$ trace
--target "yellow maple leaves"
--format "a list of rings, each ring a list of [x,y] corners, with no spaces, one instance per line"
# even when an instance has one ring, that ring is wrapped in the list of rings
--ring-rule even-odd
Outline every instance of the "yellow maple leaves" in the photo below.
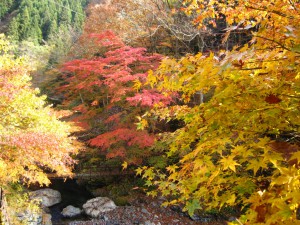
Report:
[[[236,166],[237,166],[241,165],[235,161],[234,158],[236,156],[230,156],[228,157],[223,157],[220,161],[220,162],[223,166],[223,168],[224,170],[229,169],[230,169],[234,172],[236,172]]]
[[[151,168],[152,177],[150,183],[157,186],[163,195],[172,195],[179,202],[183,202],[190,213],[196,208],[205,205],[210,208],[236,204],[249,207],[239,221],[243,224],[292,224],[297,222],[296,213],[298,209],[300,187],[299,180],[299,142],[298,138],[300,130],[300,83],[299,79],[300,63],[300,26],[300,3],[296,1],[277,0],[267,1],[204,1],[186,1],[186,9],[190,14],[198,13],[197,23],[204,29],[206,21],[218,19],[222,13],[229,27],[227,33],[252,29],[253,40],[243,46],[239,46],[231,51],[225,51],[205,56],[200,53],[193,56],[188,55],[180,59],[165,59],[157,71],[151,73],[151,83],[156,89],[167,92],[171,91],[180,93],[180,105],[165,108],[155,109],[155,116],[171,121],[176,119],[185,123],[169,136],[167,156],[178,156],[179,160],[164,169],[169,174],[163,178],[162,171],[156,171],[156,176],[152,174],[155,170]],[[198,104],[191,101],[200,90],[204,97],[204,101]],[[142,174],[148,170],[143,167]]]

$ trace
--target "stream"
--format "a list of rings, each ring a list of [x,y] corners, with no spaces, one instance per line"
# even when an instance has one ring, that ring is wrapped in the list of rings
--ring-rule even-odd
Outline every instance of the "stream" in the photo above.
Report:
[[[82,209],[82,205],[88,200],[94,197],[85,187],[80,185],[73,179],[68,179],[65,181],[62,179],[53,179],[55,180],[51,180],[51,184],[49,188],[56,190],[60,192],[62,197],[62,201],[58,204],[55,205],[51,207],[49,207],[50,211],[50,213],[52,216],[52,221],[53,225],[65,224],[66,222],[71,221],[78,219],[83,220],[87,220],[88,218],[83,215],[72,219],[65,218],[61,215],[61,211],[66,207],[69,205]]]

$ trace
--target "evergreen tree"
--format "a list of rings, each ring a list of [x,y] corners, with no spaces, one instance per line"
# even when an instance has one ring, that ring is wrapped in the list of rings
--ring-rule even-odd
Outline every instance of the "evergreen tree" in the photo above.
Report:
[[[72,18],[72,14],[70,10],[70,6],[68,1],[66,0],[65,0],[63,4],[64,6],[61,11],[60,15],[59,16],[59,23],[60,27],[62,25],[67,25],[67,26],[71,24]]]
[[[19,24],[18,17],[14,17],[10,23],[9,29],[8,32],[8,36],[13,40],[14,40],[18,41],[20,37],[19,28]]]
[[[24,8],[18,16],[19,16],[20,26],[20,38],[21,40],[25,40],[29,38],[30,36],[29,31],[30,33],[31,20],[28,8],[26,5]]]
[[[42,35],[46,40],[49,34],[49,30],[51,25],[52,19],[51,13],[47,10],[44,14],[42,18],[41,16],[41,25],[42,23],[41,27]]]
[[[51,34],[55,34],[58,30],[58,27],[56,22],[55,21],[51,21],[50,23],[50,27],[49,27],[47,39],[49,39],[49,38]]]
[[[41,43],[42,39],[43,39],[42,34],[42,32],[39,25],[38,20],[38,16],[35,16],[33,20],[33,26],[31,28],[31,37],[34,42]]]
[[[82,28],[83,23],[85,18],[82,6],[79,1],[76,1],[76,6],[75,4],[74,8],[76,12],[77,13],[73,12],[72,13],[72,21],[74,25],[75,30],[76,30],[80,31]]]
[[[22,9],[26,7],[30,8],[29,9],[30,12],[33,8],[33,1],[35,0],[22,0],[20,5],[20,9]]]

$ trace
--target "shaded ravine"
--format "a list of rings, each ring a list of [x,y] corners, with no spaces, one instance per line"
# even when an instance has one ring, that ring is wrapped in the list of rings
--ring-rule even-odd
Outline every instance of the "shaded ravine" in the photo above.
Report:
[[[53,225],[66,224],[66,222],[72,221],[77,219],[84,220],[89,219],[83,215],[71,219],[65,218],[61,215],[61,211],[66,207],[69,205],[80,208],[82,209],[82,205],[88,200],[94,197],[84,186],[78,184],[75,179],[68,179],[65,181],[62,179],[53,179],[55,180],[51,180],[51,184],[50,184],[49,188],[56,190],[60,192],[62,197],[62,201],[60,203],[53,206],[48,209],[50,209],[50,213],[52,216],[52,221]]]

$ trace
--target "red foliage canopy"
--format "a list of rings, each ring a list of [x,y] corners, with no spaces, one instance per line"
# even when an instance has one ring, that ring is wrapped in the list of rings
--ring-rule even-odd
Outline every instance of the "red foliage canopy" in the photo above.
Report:
[[[77,59],[65,63],[62,69],[65,74],[65,80],[68,84],[60,88],[69,94],[68,98],[80,100],[81,104],[74,107],[74,109],[82,113],[81,119],[83,118],[91,121],[96,115],[89,112],[96,111],[100,106],[104,112],[110,112],[106,115],[102,114],[98,116],[106,127],[106,131],[87,142],[92,146],[96,146],[106,153],[107,158],[120,157],[127,160],[132,163],[140,163],[133,159],[128,159],[129,154],[137,158],[134,151],[140,151],[154,144],[154,135],[150,134],[146,131],[137,131],[135,124],[136,116],[148,107],[159,103],[168,104],[171,99],[160,94],[155,90],[141,89],[138,93],[134,86],[134,82],[144,83],[148,75],[148,71],[157,67],[160,61],[161,56],[157,54],[147,54],[146,49],[127,46],[117,37],[110,30],[100,34],[93,34],[88,37],[93,38],[100,46],[98,56],[93,56],[88,59]],[[117,104],[122,110],[113,113],[110,107]],[[133,109],[137,104],[141,107]],[[94,115],[89,118],[88,115]]]

